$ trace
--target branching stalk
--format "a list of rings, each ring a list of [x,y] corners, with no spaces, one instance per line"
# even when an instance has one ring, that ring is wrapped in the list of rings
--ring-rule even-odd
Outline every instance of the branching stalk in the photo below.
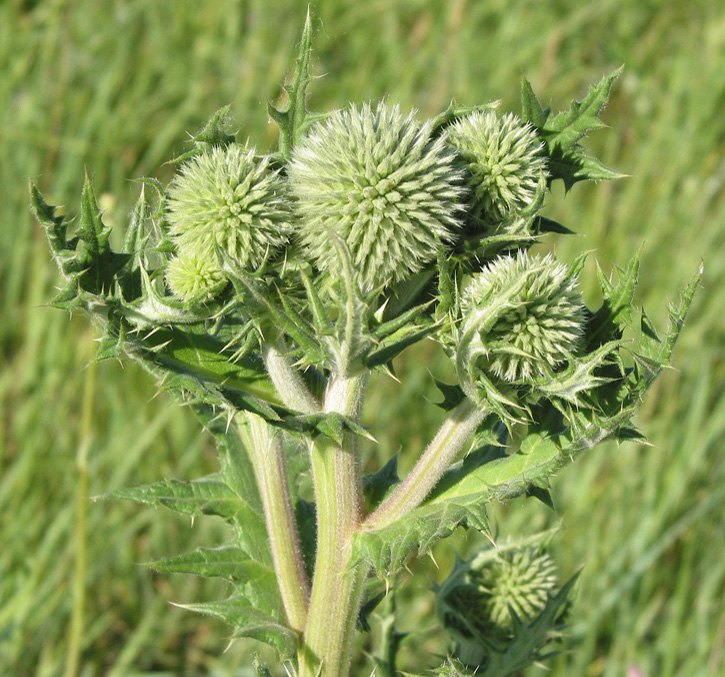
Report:
[[[438,432],[412,470],[394,492],[376,511],[371,514],[362,526],[366,530],[379,529],[389,525],[420,505],[439,481],[445,471],[451,465],[488,414],[486,409],[467,398],[452,410]]]
[[[351,551],[351,537],[360,524],[363,508],[362,485],[358,440],[354,435],[346,434],[341,446],[326,438],[316,439],[310,448],[317,507],[317,522],[318,536],[315,569],[305,641],[299,656],[299,677],[311,677],[319,674],[342,677],[348,673],[358,610],[368,569],[367,565],[349,566]],[[334,379],[329,385],[325,400],[325,411],[337,412],[359,421],[365,383],[366,376]]]
[[[281,445],[280,434],[271,435],[269,425],[261,418],[250,412],[237,416],[239,430],[251,460],[263,506],[275,570],[286,614],[291,628],[302,633],[306,625],[309,595],[309,584],[305,570],[297,525],[295,520]]]

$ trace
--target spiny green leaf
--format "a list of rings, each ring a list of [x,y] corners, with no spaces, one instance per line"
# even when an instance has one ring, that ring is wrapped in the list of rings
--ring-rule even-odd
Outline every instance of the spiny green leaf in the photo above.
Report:
[[[229,544],[215,549],[201,548],[189,553],[165,558],[147,563],[149,567],[159,572],[191,574],[208,577],[220,577],[235,583],[248,579],[250,570],[259,566],[234,544]]]
[[[90,180],[86,173],[81,199],[80,226],[76,234],[85,244],[89,259],[97,258],[109,250],[108,238],[110,231],[103,223],[100,212]]]
[[[293,657],[296,651],[298,643],[298,637],[296,633],[276,618],[254,608],[243,596],[232,596],[226,600],[207,603],[177,605],[182,608],[219,618],[233,627],[235,637],[245,637],[255,639],[270,645],[278,651],[282,659],[288,659]]]
[[[602,128],[607,126],[599,119],[599,115],[607,104],[614,81],[619,77],[623,70],[622,66],[609,75],[604,77],[598,84],[591,87],[587,95],[581,102],[573,101],[568,111],[561,112],[552,118],[547,118],[544,128],[547,142],[551,145],[567,150],[575,148],[577,143],[590,131]]]
[[[313,123],[326,118],[328,114],[311,113],[306,108],[306,91],[309,84],[313,79],[309,72],[309,64],[313,34],[311,14],[309,6],[300,43],[292,82],[284,87],[288,95],[289,100],[284,108],[277,108],[269,101],[267,105],[267,109],[270,116],[279,127],[279,153],[283,160],[289,160],[292,150]]]
[[[130,258],[128,254],[112,253],[109,242],[110,229],[103,224],[101,215],[89,177],[86,174],[81,200],[80,224],[74,239],[77,243],[78,265],[82,266],[83,272],[79,279],[80,286],[89,292],[101,294],[109,292],[113,287],[114,276],[126,265]]]
[[[332,335],[334,331],[334,326],[320,297],[314,283],[304,271],[300,269],[300,276],[306,291],[309,306],[313,316],[316,330],[318,335]]]
[[[571,189],[576,182],[584,180],[614,180],[627,177],[627,175],[608,168],[598,159],[585,155],[581,150],[565,151],[558,147],[553,147],[550,151],[547,167],[551,180],[559,178],[563,180],[567,191]]]
[[[447,472],[423,504],[395,523],[381,529],[358,532],[353,540],[355,556],[372,564],[380,576],[388,576],[398,570],[407,555],[415,548],[421,553],[427,552],[436,541],[449,535],[459,524],[487,532],[486,504],[492,500],[507,500],[523,494],[533,487],[543,487],[558,470],[582,452],[594,446],[628,424],[640,397],[638,392],[625,388],[611,403],[611,411],[607,413],[583,409],[571,412],[567,421],[553,406],[537,412],[537,424],[531,424],[518,452],[502,456],[500,447],[485,446],[471,453]]]
[[[158,572],[191,574],[206,577],[221,577],[234,584],[235,596],[242,597],[257,610],[278,618],[283,607],[275,573],[271,563],[262,563],[251,558],[241,549],[232,544],[220,548],[212,549],[201,548],[186,554],[165,558],[150,563],[147,565]]]
[[[77,281],[79,274],[73,274],[68,279],[68,284],[51,300],[50,305],[56,308],[69,311],[73,311],[79,309],[86,309],[90,300],[82,291]]]
[[[134,254],[142,252],[148,240],[149,235],[146,231],[147,222],[150,216],[151,208],[145,197],[145,185],[144,185],[132,212],[126,232],[122,249],[123,253]]]
[[[191,140],[194,145],[194,147],[173,160],[174,163],[180,163],[188,160],[201,153],[206,149],[217,146],[227,146],[235,142],[235,136],[231,134],[227,133],[230,117],[230,110],[231,106],[227,105],[217,111],[197,134],[193,136]]]
[[[549,489],[532,483],[526,490],[526,495],[536,499],[552,510],[555,510],[552,496]]]
[[[657,356],[661,363],[669,363],[676,343],[679,336],[692,303],[693,299],[704,273],[704,267],[702,264],[697,272],[693,275],[686,286],[680,292],[680,300],[679,305],[674,304],[670,304],[668,308],[670,327],[663,341],[657,344],[659,348]]]
[[[129,261],[129,255],[112,252],[108,242],[110,230],[103,224],[90,181],[86,175],[81,201],[80,225],[74,237],[67,239],[67,226],[63,217],[56,214],[56,208],[46,203],[37,187],[31,182],[30,187],[31,207],[36,217],[44,228],[52,254],[68,283],[66,287],[53,301],[59,307],[72,309],[82,307],[91,310],[90,306],[95,303],[94,296],[108,294],[114,287],[114,278]],[[90,296],[82,295],[85,290]],[[103,306],[103,297],[99,301]]]
[[[640,444],[648,444],[647,439],[643,434],[643,433],[634,427],[628,426],[623,426],[623,427],[615,431],[615,437],[618,442],[631,441]]]
[[[544,128],[551,111],[548,109],[544,110],[529,81],[524,77],[522,81],[521,100],[522,98],[522,119],[526,122],[530,122],[535,128],[542,129]]]
[[[214,474],[192,481],[164,480],[148,485],[119,490],[103,495],[103,499],[127,499],[151,505],[160,505],[185,514],[196,516],[205,514],[218,516],[228,521],[234,521],[241,513],[241,520],[249,509],[239,498],[222,480],[220,475]]]
[[[393,359],[407,348],[425,338],[438,329],[436,325],[432,324],[427,326],[419,327],[414,326],[401,328],[400,330],[380,343],[377,347],[366,354],[363,361],[367,367],[371,369],[383,365],[389,364]]]
[[[429,301],[402,312],[400,314],[378,324],[372,328],[371,333],[377,340],[382,340],[393,335],[401,329],[409,326],[421,317],[426,311],[430,309],[432,302]],[[387,306],[383,311],[383,316],[387,317]]]
[[[607,102],[614,82],[622,71],[622,66],[612,74],[603,78],[597,85],[591,87],[589,93],[581,102],[573,101],[569,109],[552,117],[549,109],[544,110],[534,92],[529,82],[524,79],[522,83],[522,118],[533,125],[546,145],[548,157],[547,168],[550,182],[556,179],[563,179],[567,192],[576,182],[587,179],[595,180],[623,178],[624,175],[605,167],[600,161],[585,154],[579,144],[580,140],[590,131],[605,127],[599,117]]]
[[[573,357],[566,369],[550,378],[535,380],[532,386],[533,390],[547,397],[555,397],[563,399],[575,406],[583,405],[582,395],[588,394],[594,389],[612,379],[601,375],[604,366],[612,362],[612,355],[622,344],[618,341],[612,341],[601,346],[595,350],[581,357]]]
[[[434,404],[446,411],[450,411],[460,404],[466,396],[465,394],[459,385],[451,385],[434,378],[434,381],[436,386],[443,396],[443,401]]]
[[[606,277],[602,271],[598,268],[598,277],[603,297],[602,305],[589,320],[585,338],[587,350],[621,338],[622,326],[630,324],[633,308],[632,304],[637,283],[642,250],[640,249],[630,261],[625,272],[619,269],[619,280],[616,284]]]
[[[480,670],[478,666],[471,668],[467,667],[465,664],[452,657],[448,657],[446,663],[435,669],[430,673],[440,677],[473,677],[480,674]],[[422,675],[409,675],[409,673],[403,673],[408,677],[425,677]]]
[[[362,426],[351,419],[337,412],[322,412],[320,413],[290,417],[280,424],[289,431],[312,432],[323,435],[334,441],[339,445],[343,443],[345,434],[350,433],[369,440],[374,440],[369,432]]]
[[[31,209],[36,218],[45,230],[49,243],[51,251],[55,256],[59,256],[66,250],[67,242],[67,226],[64,216],[56,214],[57,207],[47,204],[37,186],[31,181],[29,186],[31,203]]]
[[[101,338],[94,357],[95,361],[100,361],[108,359],[119,359],[124,352],[125,344],[125,330],[122,323],[109,318],[104,336]]]
[[[265,370],[261,359],[254,354],[245,355],[232,362],[223,350],[223,343],[206,334],[176,327],[159,329],[139,341],[140,345],[153,352],[157,361],[170,368],[177,368],[191,374],[196,374],[226,387],[247,392],[267,402],[278,404],[278,396]]]
[[[545,233],[570,234],[574,234],[575,231],[573,231],[559,223],[546,217],[541,216],[537,216],[532,227],[532,231],[535,233]]]

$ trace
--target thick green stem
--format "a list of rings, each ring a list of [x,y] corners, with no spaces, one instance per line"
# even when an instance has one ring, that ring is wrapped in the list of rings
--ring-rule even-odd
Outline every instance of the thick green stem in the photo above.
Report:
[[[420,505],[463,449],[488,413],[485,409],[467,398],[451,411],[436,435],[414,467],[399,486],[377,510],[371,514],[361,527],[366,530],[380,529],[394,522]]]
[[[359,442],[355,435],[345,434],[343,444],[339,445],[326,438],[317,438],[311,449],[311,459],[317,506],[317,552],[308,619],[304,640],[299,657],[299,677],[312,677],[320,674],[326,677],[344,677],[348,674],[358,611],[368,570],[366,564],[350,567],[351,537],[358,527],[363,513],[362,479],[359,455]],[[338,412],[359,421],[363,393],[367,376],[333,379],[328,387],[325,400],[325,411]]]
[[[298,530],[293,511],[283,454],[280,434],[272,435],[268,423],[254,414],[247,413],[238,415],[239,429],[252,463],[263,506],[275,570],[287,618],[291,628],[302,634],[306,626],[310,591],[304,565]]]

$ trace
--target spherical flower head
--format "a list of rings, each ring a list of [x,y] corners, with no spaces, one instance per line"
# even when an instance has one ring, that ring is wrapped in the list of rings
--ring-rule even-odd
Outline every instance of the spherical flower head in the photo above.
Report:
[[[166,281],[172,292],[181,300],[187,302],[201,302],[209,300],[221,291],[227,283],[223,272],[213,259],[198,256],[194,254],[181,254],[169,261],[166,271]]]
[[[446,136],[449,144],[456,149],[466,170],[466,182],[470,190],[474,216],[489,224],[498,224],[506,221],[512,216],[525,211],[533,205],[539,192],[545,187],[545,158],[542,152],[543,146],[533,127],[512,114],[500,116],[493,110],[475,111],[449,127]]]
[[[522,549],[503,553],[472,574],[479,588],[479,593],[476,602],[482,620],[503,634],[512,630],[513,622],[511,608],[523,622],[532,621],[546,606],[549,594],[557,586],[556,567],[552,559],[546,554],[537,555],[536,551],[529,549]]]
[[[407,278],[435,259],[459,227],[457,198],[461,192],[461,171],[453,167],[454,156],[441,139],[433,139],[431,123],[420,125],[411,115],[404,117],[397,106],[389,107],[383,102],[374,107],[367,104],[335,112],[325,121],[316,125],[311,132],[295,149],[287,172],[301,219],[299,235],[304,252],[319,268],[334,274],[341,264],[330,242],[330,232],[335,233],[345,242],[361,286],[371,289]]]
[[[459,563],[450,578],[438,589],[436,604],[437,612],[446,630],[472,655],[474,645],[483,648],[480,642],[481,638],[498,643],[507,643],[514,635],[513,611],[525,625],[535,619],[546,606],[557,585],[556,566],[550,557],[534,548],[523,547],[496,553],[487,550],[469,562]]]
[[[577,352],[583,331],[585,307],[575,277],[566,266],[555,262],[550,255],[542,258],[522,251],[515,256],[508,255],[497,258],[480,273],[475,275],[463,292],[461,306],[463,319],[458,338],[459,361],[464,363],[469,375],[478,372],[512,383],[526,382],[536,378],[550,376],[560,364],[566,362]]]
[[[220,251],[244,269],[253,269],[259,266],[272,252],[285,244],[291,231],[289,203],[285,196],[285,183],[278,173],[270,170],[268,157],[257,158],[254,150],[232,144],[225,147],[214,147],[194,157],[183,165],[169,186],[167,203],[170,234],[179,251],[210,261],[218,261]]]

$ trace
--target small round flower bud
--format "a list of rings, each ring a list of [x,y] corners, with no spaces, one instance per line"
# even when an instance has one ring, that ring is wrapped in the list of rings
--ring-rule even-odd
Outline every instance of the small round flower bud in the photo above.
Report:
[[[177,297],[186,302],[210,300],[226,286],[226,279],[221,269],[214,263],[214,259],[209,259],[190,254],[182,254],[170,260],[166,270],[166,280],[170,289]]]
[[[180,251],[210,261],[218,260],[218,248],[243,268],[251,269],[259,266],[270,253],[286,243],[291,229],[289,205],[285,195],[284,179],[269,169],[269,159],[255,157],[255,150],[232,144],[225,147],[217,147],[194,157],[184,165],[169,186],[167,205],[171,236]]]
[[[482,272],[475,275],[463,292],[461,306],[463,319],[458,338],[459,363],[464,363],[469,374],[475,378],[476,371],[513,383],[549,375],[577,351],[583,330],[584,306],[576,279],[565,265],[556,263],[550,255],[540,258],[520,251],[516,256],[501,256],[489,264]]]
[[[494,110],[485,110],[472,113],[449,127],[446,136],[448,143],[456,149],[466,170],[466,181],[471,193],[473,216],[490,225],[499,224],[532,206],[539,191],[546,187],[545,158],[542,152],[543,145],[532,126],[511,113],[500,117]]]
[[[546,554],[541,554],[530,548],[520,548],[491,555],[491,551],[484,551],[483,557],[459,565],[449,579],[437,590],[437,611],[446,629],[459,643],[459,649],[466,649],[469,656],[474,655],[476,646],[481,647],[480,638],[498,644],[508,642],[514,635],[514,626],[511,611],[525,624],[535,619],[545,607],[557,584],[556,567],[552,559]]]
[[[552,559],[546,554],[538,555],[532,549],[522,549],[503,554],[473,573],[481,594],[478,600],[483,617],[498,630],[504,633],[512,628],[511,608],[525,622],[533,619],[546,605],[549,593],[556,587],[556,567]]]
[[[436,258],[446,242],[459,227],[457,199],[461,191],[459,170],[452,168],[453,154],[440,139],[431,139],[431,123],[418,124],[411,115],[403,117],[398,108],[381,103],[373,108],[367,104],[335,112],[325,121],[317,125],[295,149],[288,173],[301,218],[300,239],[306,255],[322,270],[334,272],[340,263],[331,249],[329,231],[336,233],[346,244],[361,285],[368,289],[405,279]]]

